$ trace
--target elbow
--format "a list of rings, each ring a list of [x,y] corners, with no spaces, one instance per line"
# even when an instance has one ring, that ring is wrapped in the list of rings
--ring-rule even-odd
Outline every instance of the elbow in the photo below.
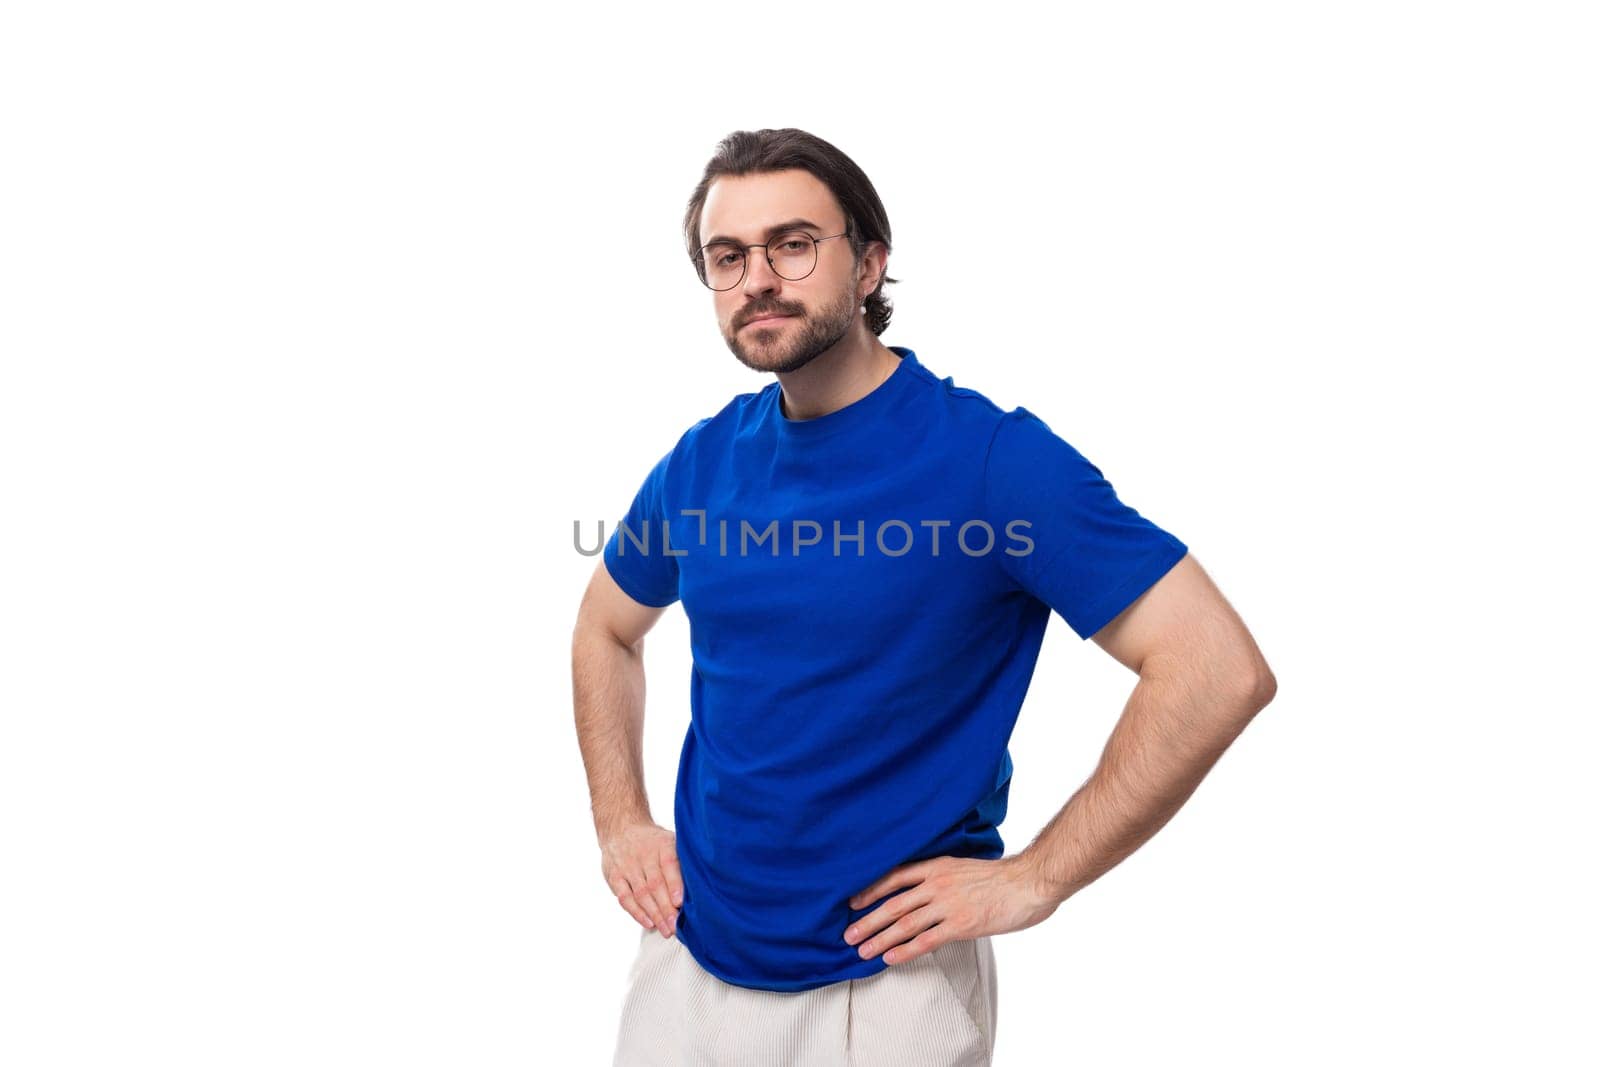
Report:
[[[1228,666],[1215,670],[1214,676],[1221,697],[1234,711],[1238,719],[1247,722],[1268,705],[1275,698],[1277,687],[1275,675],[1257,649],[1219,658]]]
[[[1252,715],[1265,708],[1276,697],[1277,685],[1275,676],[1265,662],[1261,661],[1256,667],[1246,674],[1245,701]]]
[[[1247,715],[1253,717],[1276,697],[1277,683],[1275,675],[1258,645],[1243,632],[1227,651],[1219,656],[1220,662],[1228,664],[1227,672],[1231,693]]]

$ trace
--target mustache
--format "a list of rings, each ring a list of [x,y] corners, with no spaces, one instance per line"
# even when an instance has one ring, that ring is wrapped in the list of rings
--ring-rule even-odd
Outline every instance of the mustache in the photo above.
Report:
[[[753,309],[749,311],[740,318],[737,325],[742,326],[753,320],[764,317],[777,315],[794,317],[801,313],[797,311],[774,307],[761,309]]]

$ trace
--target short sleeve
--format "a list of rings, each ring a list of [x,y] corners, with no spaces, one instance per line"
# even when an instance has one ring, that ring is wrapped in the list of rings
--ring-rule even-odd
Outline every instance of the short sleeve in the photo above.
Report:
[[[1003,569],[1020,586],[1055,610],[1082,639],[1088,639],[1162,577],[1188,552],[1185,543],[1121,501],[1102,471],[1034,414],[1020,407],[1004,415],[991,439],[985,465],[985,504],[996,536],[995,551]]]
[[[614,530],[604,546],[603,559],[612,579],[635,601],[650,607],[666,607],[679,600],[677,556],[668,552],[663,532],[668,513],[665,502],[665,483],[674,452],[670,451],[654,465],[636,494],[626,516]]]

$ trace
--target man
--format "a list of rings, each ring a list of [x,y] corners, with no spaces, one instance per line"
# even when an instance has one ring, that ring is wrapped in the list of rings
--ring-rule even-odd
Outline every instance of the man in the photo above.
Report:
[[[688,204],[685,243],[735,357],[778,380],[692,425],[654,466],[604,550],[582,602],[573,638],[574,701],[607,885],[642,928],[616,1045],[616,1063],[980,1064],[992,1062],[998,999],[991,936],[1031,927],[1139,846],[1167,821],[1276,688],[1273,676],[1246,628],[1179,539],[1120,501],[1099,470],[1025,407],[1008,411],[926,368],[910,348],[883,345],[890,225],[868,177],[836,147],[799,130],[761,130],[725,138]],[[1000,837],[1012,767],[1007,747],[1052,610],[1140,677],[1095,773],[1024,851],[1005,857]],[[680,756],[671,833],[653,821],[642,784],[643,637],[666,607],[681,600],[691,628],[691,722]]]

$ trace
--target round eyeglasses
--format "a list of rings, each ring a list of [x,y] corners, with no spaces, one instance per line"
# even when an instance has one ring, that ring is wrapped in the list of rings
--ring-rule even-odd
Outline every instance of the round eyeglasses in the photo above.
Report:
[[[725,291],[736,287],[743,281],[747,267],[746,251],[750,248],[764,248],[769,265],[780,278],[790,281],[802,280],[814,271],[818,261],[817,246],[819,242],[849,235],[848,229],[840,234],[817,238],[803,231],[791,231],[772,237],[767,243],[741,246],[729,241],[717,241],[703,246],[694,258],[697,273],[704,284],[715,291]]]

